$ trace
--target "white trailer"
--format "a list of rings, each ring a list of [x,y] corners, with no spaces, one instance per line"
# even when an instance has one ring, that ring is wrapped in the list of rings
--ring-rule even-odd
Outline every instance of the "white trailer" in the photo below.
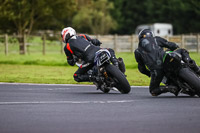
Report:
[[[136,30],[135,31],[135,32],[138,36],[138,34],[142,29],[148,29],[152,30],[156,37],[157,36],[172,36],[173,34],[173,28],[172,24],[164,23],[156,23],[152,24],[146,24],[137,26]]]

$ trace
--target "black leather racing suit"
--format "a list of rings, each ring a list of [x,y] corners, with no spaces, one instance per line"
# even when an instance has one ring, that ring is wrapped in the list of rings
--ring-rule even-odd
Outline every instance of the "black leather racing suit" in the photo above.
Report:
[[[94,44],[98,45],[98,43],[101,43],[96,39],[92,39],[88,36],[83,34],[82,35],[76,36],[72,36],[67,42],[64,48],[64,51],[67,57],[68,64],[72,66],[74,66],[77,60],[75,59],[80,59],[89,64],[84,67],[79,67],[79,69],[75,72],[74,77],[75,81],[79,82],[90,81],[90,78],[88,74],[85,73],[92,68],[94,64],[93,63],[95,55],[95,54],[99,49],[100,51],[100,47],[98,46],[92,45]]]
[[[156,96],[160,94],[168,91],[164,85],[164,87],[160,86],[160,84],[164,76],[163,67],[163,62],[162,62],[165,51],[163,50],[164,46],[165,48],[169,48],[171,50],[175,50],[179,46],[172,42],[168,42],[168,41],[160,37],[145,37],[147,38],[142,38],[139,42],[138,47],[135,51],[135,56],[136,60],[138,63],[138,68],[140,72],[152,78],[151,79],[151,80],[149,88],[150,93],[154,96]]]
[[[101,42],[97,39],[91,39],[88,35],[82,34],[78,35],[80,36],[75,36],[71,38],[65,46],[64,48],[65,54],[66,54],[68,63],[73,66],[76,63],[77,59],[81,59],[84,62],[74,74],[74,77],[75,81],[80,82],[90,81],[95,80],[95,77],[91,77],[91,75],[88,75],[87,72],[89,70],[93,67],[93,62],[96,51],[98,51],[100,48],[101,50],[100,46]],[[109,51],[111,55],[111,57],[110,61],[117,67],[119,67],[125,72],[125,66],[122,65],[124,64],[123,61],[119,64],[117,59],[115,55],[115,53],[113,49],[107,48]],[[90,46],[93,45],[95,46]]]

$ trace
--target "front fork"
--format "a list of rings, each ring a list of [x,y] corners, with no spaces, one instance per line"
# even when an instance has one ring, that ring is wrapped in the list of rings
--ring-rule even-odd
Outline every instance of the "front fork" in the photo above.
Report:
[[[99,68],[99,75],[100,73],[102,77],[103,75],[107,80],[108,76],[108,75],[106,71],[105,70],[105,66],[103,66]]]
[[[103,80],[103,83],[105,83],[107,87],[114,87],[115,85],[115,84],[114,80],[110,77],[108,76],[108,72],[107,74],[105,67],[107,66],[103,66],[99,68],[99,74],[102,76],[99,76],[103,78],[102,82]]]

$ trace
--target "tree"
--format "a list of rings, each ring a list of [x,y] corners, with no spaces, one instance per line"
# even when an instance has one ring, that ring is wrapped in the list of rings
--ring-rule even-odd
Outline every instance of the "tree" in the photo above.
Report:
[[[80,32],[86,32],[96,34],[108,34],[110,30],[115,28],[117,25],[116,21],[112,18],[110,14],[110,10],[114,8],[113,3],[106,0],[95,0],[97,1],[92,1],[91,4],[81,7],[80,11],[74,16],[73,21],[73,26]]]
[[[188,33],[195,33],[199,32],[200,23],[198,21],[200,18],[200,1],[198,0],[146,0],[140,1],[142,0],[108,0],[114,3],[115,8],[111,15],[115,17],[119,27],[114,31],[120,34],[130,34],[134,33],[137,26],[137,25],[144,24],[149,24],[157,22],[171,23],[173,25],[175,34]]]
[[[1,0],[0,5],[0,13],[1,11],[0,20],[0,24],[4,24],[0,26],[1,30],[2,30],[6,32],[11,32],[11,33],[15,32],[19,36],[20,48],[20,54],[24,54],[25,52],[24,48],[25,48],[23,41],[25,39],[23,38],[25,34],[29,35],[33,29],[35,24],[35,28],[40,27],[46,27],[59,25],[60,27],[63,23],[61,22],[65,22],[64,18],[66,18],[72,15],[72,14],[76,9],[76,3],[72,0],[42,0]],[[59,20],[60,18],[60,23],[56,23],[58,19]]]

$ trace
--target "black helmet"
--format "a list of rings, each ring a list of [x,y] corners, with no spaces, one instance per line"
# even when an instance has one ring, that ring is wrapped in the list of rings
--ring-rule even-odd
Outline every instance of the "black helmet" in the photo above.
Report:
[[[149,37],[154,37],[154,36],[153,32],[149,29],[144,29],[140,31],[138,35],[138,39],[141,40],[142,38]]]

